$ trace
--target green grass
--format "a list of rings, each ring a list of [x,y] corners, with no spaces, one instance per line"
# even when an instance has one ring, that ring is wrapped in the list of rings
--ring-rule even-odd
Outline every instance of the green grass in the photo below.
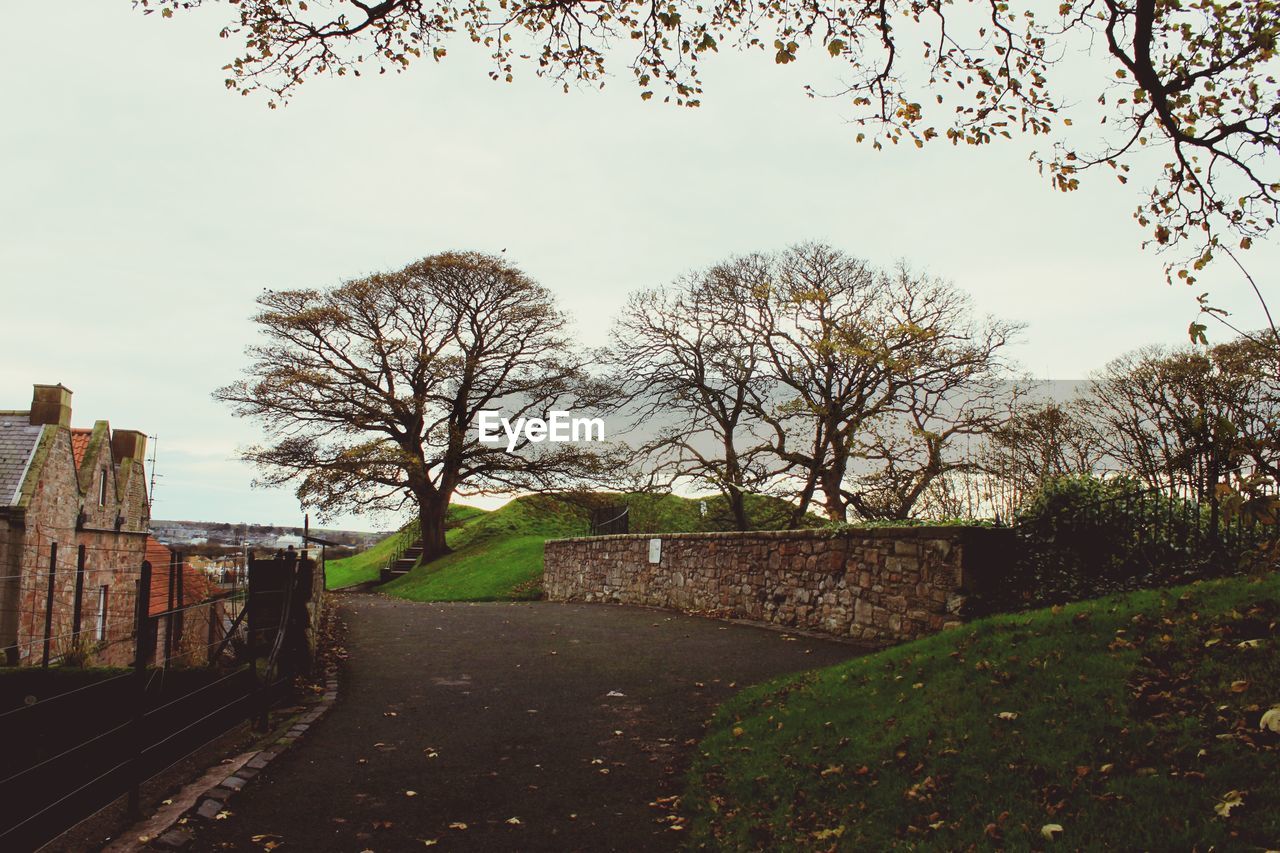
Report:
[[[540,598],[544,543],[547,539],[586,534],[589,530],[589,509],[550,496],[530,495],[518,498],[498,509],[473,519],[446,534],[452,552],[380,587],[386,594],[417,601],[527,600]]]
[[[334,590],[377,579],[380,571],[387,563],[395,547],[398,534],[392,534],[366,550],[349,557],[326,562],[326,589]],[[487,514],[485,510],[458,504],[449,507],[447,523],[451,525],[465,524]]]
[[[1111,597],[1048,610],[995,617],[829,668],[748,689],[719,709],[690,771],[683,807],[692,845],[720,849],[1037,849],[1274,849],[1280,841],[1280,734],[1260,728],[1261,715],[1280,701],[1280,575],[1260,579],[1233,579]],[[1232,792],[1243,792],[1242,805],[1217,813]]]
[[[525,600],[540,597],[544,542],[548,539],[588,534],[592,508],[626,504],[630,509],[629,530],[635,533],[665,533],[732,529],[732,520],[723,497],[685,498],[669,494],[569,493],[561,495],[525,495],[490,513],[459,505],[450,507],[451,528],[445,537],[453,552],[379,588],[387,594],[418,601],[495,600]],[[364,553],[328,564],[328,588],[336,589],[377,578],[394,546],[394,535]],[[759,528],[770,529],[784,526],[791,506],[780,499],[750,495],[746,502],[749,519]],[[820,520],[809,516],[805,524],[817,524]],[[705,501],[706,515],[699,504]]]

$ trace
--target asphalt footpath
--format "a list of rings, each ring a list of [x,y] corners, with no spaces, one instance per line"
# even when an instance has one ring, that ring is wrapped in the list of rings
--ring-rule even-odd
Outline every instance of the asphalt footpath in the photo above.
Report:
[[[337,595],[347,650],[336,707],[229,804],[231,813],[196,827],[195,850],[368,851],[451,850],[670,850],[680,845],[682,833],[677,797],[702,728],[716,706],[742,687],[788,673],[824,666],[864,653],[856,646],[653,609],[537,602],[454,604],[413,603],[366,593]]]

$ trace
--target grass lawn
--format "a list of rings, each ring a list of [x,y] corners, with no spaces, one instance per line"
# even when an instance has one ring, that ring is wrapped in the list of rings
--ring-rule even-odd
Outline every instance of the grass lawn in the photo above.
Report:
[[[689,820],[687,840],[694,846],[720,849],[869,850],[900,848],[935,850],[986,849],[1265,850],[1280,847],[1280,718],[1270,730],[1262,716],[1280,702],[1280,575],[1261,579],[1236,579],[1130,594],[1029,613],[994,617],[837,666],[747,689],[718,710],[691,769],[682,810]]]
[[[392,534],[366,550],[349,557],[326,562],[326,588],[332,590],[343,588],[378,578],[380,570],[387,565],[388,560],[395,547],[397,534]],[[487,514],[484,510],[463,505],[451,505],[448,510],[447,523],[460,525]]]
[[[515,499],[497,510],[472,519],[449,533],[448,540],[453,552],[380,587],[386,594],[417,601],[529,600],[540,597],[544,542],[551,538],[586,534],[590,528],[587,511],[547,496],[530,495]]]

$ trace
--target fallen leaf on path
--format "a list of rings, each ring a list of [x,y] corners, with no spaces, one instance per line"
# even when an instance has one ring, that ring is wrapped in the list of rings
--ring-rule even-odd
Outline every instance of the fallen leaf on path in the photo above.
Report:
[[[468,825],[464,822],[453,822],[448,825],[450,829],[462,831],[467,829]]]
[[[512,817],[507,819],[506,823],[510,825],[516,825],[514,826],[522,825],[523,822],[517,817]]]
[[[411,790],[406,790],[403,794],[407,797],[416,797],[418,794],[418,792]]]
[[[215,815],[215,819],[220,820],[225,820],[233,814],[231,811],[225,809],[220,811]]]
[[[605,695],[608,697],[625,697],[625,694],[619,691],[615,690],[611,690]]]

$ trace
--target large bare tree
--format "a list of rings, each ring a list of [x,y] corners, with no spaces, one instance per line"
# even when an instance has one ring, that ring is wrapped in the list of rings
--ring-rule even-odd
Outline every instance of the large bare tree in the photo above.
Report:
[[[725,498],[737,529],[752,529],[744,496],[763,487],[771,472],[763,452],[767,445],[755,431],[760,422],[753,415],[757,401],[766,393],[769,375],[763,342],[744,334],[744,291],[764,280],[771,264],[766,257],[755,255],[733,260],[674,282],[673,286],[634,293],[615,322],[613,354],[618,386],[628,389],[629,408],[636,425],[650,431],[639,448],[643,465],[670,484],[681,481],[718,490]]]
[[[481,254],[448,252],[423,259],[400,270],[350,281],[333,289],[269,291],[260,296],[256,321],[265,340],[248,350],[253,360],[244,378],[214,392],[216,398],[232,405],[236,414],[259,421],[269,442],[246,449],[244,458],[260,467],[265,485],[295,484],[300,501],[323,514],[416,505],[426,560],[446,553],[445,514],[452,496],[482,490],[519,490],[567,486],[600,470],[599,458],[573,443],[533,445],[525,435],[514,445],[480,441],[476,427],[482,411],[501,410],[504,418],[547,417],[551,410],[581,408],[597,402],[603,388],[586,380],[583,368],[589,357],[573,347],[566,319],[548,290],[502,259]]]

